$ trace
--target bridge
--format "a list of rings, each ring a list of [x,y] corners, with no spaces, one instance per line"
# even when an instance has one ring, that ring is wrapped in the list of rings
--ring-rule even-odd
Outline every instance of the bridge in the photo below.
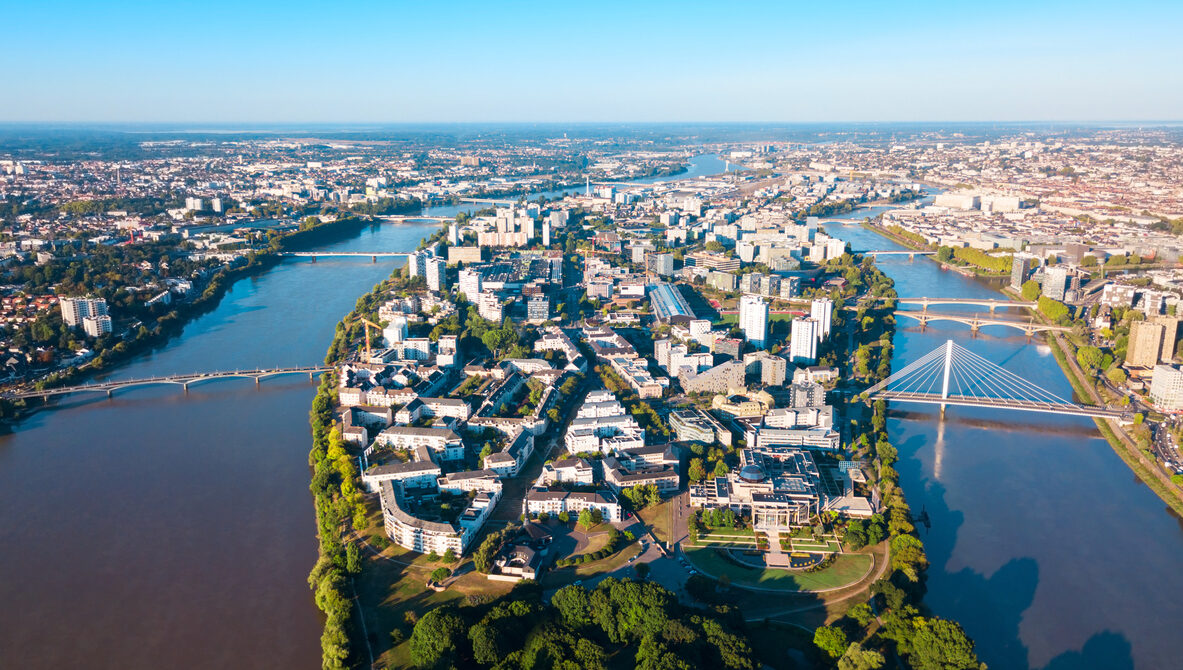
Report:
[[[518,204],[521,200],[493,199],[467,198],[459,198],[460,203],[501,205],[512,206]]]
[[[1012,307],[1033,308],[1037,307],[1037,302],[1016,301],[1001,299],[957,298],[935,298],[922,297],[918,298],[904,298],[896,299],[896,305],[919,305],[926,309],[930,306],[937,305],[966,305],[987,307],[992,314],[997,307]]]
[[[291,257],[312,258],[315,263],[317,258],[334,257],[358,258],[367,257],[371,258],[372,262],[376,263],[379,257],[385,258],[390,257],[406,257],[410,255],[405,252],[321,252],[281,252],[277,255],[281,257]]]
[[[10,400],[37,398],[47,400],[51,397],[85,392],[104,393],[109,397],[117,390],[134,387],[167,384],[179,385],[187,392],[190,385],[209,380],[237,378],[252,378],[257,386],[265,378],[284,375],[307,374],[310,380],[317,374],[332,370],[327,366],[312,366],[246,370],[223,371],[162,376],[136,379],[118,380],[80,385],[25,391],[2,393],[0,397]]]
[[[940,405],[942,413],[947,405],[982,407],[1125,420],[1129,418],[1129,411],[1073,403],[1049,392],[948,339],[944,344],[867,390],[867,397],[898,402]]]
[[[1071,332],[1071,328],[1063,326],[1045,324],[1032,319],[1028,320],[1010,319],[995,317],[983,317],[976,315],[910,310],[897,310],[893,313],[898,317],[902,316],[918,321],[923,329],[931,321],[951,321],[969,325],[972,331],[977,332],[983,327],[990,326],[1001,326],[1015,328],[1021,330],[1029,337],[1040,332]]]
[[[918,250],[871,250],[869,251],[858,251],[853,253],[865,256],[871,256],[875,257],[884,256],[900,256],[907,255],[911,261],[915,256],[920,255],[924,256],[931,255],[935,255],[936,251]]]

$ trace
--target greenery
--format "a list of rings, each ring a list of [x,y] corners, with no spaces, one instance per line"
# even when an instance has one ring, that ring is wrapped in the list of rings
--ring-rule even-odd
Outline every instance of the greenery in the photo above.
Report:
[[[537,585],[524,581],[508,595],[490,603],[460,608],[443,607],[432,610],[416,623],[410,639],[411,662],[418,668],[550,668],[602,670],[608,667],[628,667],[643,670],[687,670],[698,667],[754,670],[760,666],[740,620],[730,609],[702,610],[681,606],[674,594],[655,583],[607,578],[590,591],[579,585],[563,587],[546,604]]]

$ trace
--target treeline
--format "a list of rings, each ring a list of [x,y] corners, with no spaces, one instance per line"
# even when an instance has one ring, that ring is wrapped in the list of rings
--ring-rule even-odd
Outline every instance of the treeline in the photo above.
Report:
[[[971,247],[959,247],[952,250],[953,257],[966,263],[971,264],[992,272],[1009,272],[1012,265],[1012,255],[995,256]]]
[[[316,217],[310,217],[302,222],[298,230],[286,232],[268,231],[267,236],[269,248],[274,251],[283,251],[301,249],[336,240],[354,234],[370,224],[368,220],[355,216],[345,216],[332,221],[322,221]]]
[[[898,225],[891,225],[883,228],[892,234],[909,242],[917,248],[923,249],[928,247],[929,243],[924,236],[914,232],[909,231]]]
[[[333,409],[337,403],[335,373],[324,374],[309,413],[314,442],[308,460],[313,471],[310,488],[313,495],[317,523],[318,559],[307,579],[316,603],[326,617],[321,639],[323,669],[348,668],[351,651],[350,636],[352,605],[350,578],[361,571],[361,559],[358,544],[344,541],[344,532],[350,522],[356,528],[364,528],[366,521],[364,502],[355,487],[357,472],[352,459],[345,450],[339,434],[333,425]]]
[[[604,670],[608,667],[628,667],[640,670],[689,670],[693,668],[725,668],[731,670],[754,670],[760,666],[745,632],[742,617],[730,606],[719,606],[711,610],[687,608],[679,603],[675,594],[655,583],[607,578],[590,591],[577,584],[559,589],[547,604],[542,598],[541,586],[529,581],[521,583],[509,594],[490,603],[432,609],[415,624],[410,640],[411,660],[416,667],[427,669],[455,668]]]
[[[371,216],[380,215],[408,214],[419,212],[422,208],[423,202],[416,198],[387,198],[378,199],[372,202],[368,201],[349,205],[347,210],[355,214]]]

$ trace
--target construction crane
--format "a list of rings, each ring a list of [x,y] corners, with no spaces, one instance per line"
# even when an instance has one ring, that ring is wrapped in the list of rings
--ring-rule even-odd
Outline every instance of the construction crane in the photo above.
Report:
[[[376,328],[380,331],[382,327],[380,325],[360,316],[358,316],[350,322],[351,324],[361,320],[365,327],[365,343],[366,363],[370,362],[371,354],[371,336],[370,331],[371,327]]]

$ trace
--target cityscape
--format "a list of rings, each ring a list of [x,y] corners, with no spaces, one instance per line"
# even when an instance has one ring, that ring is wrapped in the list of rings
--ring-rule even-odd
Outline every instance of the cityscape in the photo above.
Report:
[[[1106,27],[1106,8],[1088,7],[1071,19],[1042,7],[1012,8],[1020,22],[1065,22],[1037,48],[1027,27],[997,23],[1003,8],[931,16],[912,9],[593,7],[538,16],[522,7],[466,6],[453,23],[426,8],[368,8],[373,22],[398,20],[404,43],[377,45],[374,24],[336,35],[345,17],[287,17],[250,5],[226,26],[197,18],[154,66],[145,43],[64,65],[91,21],[117,35],[146,34],[184,16],[169,8],[144,16],[120,5],[101,18],[80,5],[44,43],[64,51],[22,70],[0,123],[0,529],[0,666],[18,668],[494,668],[1095,670],[1174,668],[1183,542],[1183,133],[1169,31],[1180,10],[1137,1]],[[1041,55],[1137,25],[1162,48],[1119,37],[1120,68],[1095,54],[1052,66]],[[874,28],[933,43],[900,46],[884,35],[831,45],[813,33],[783,44],[772,19],[861,34]],[[336,87],[290,98],[293,77],[315,80],[330,62],[343,67]],[[316,35],[324,62],[261,54]],[[48,33],[49,9],[29,6],[13,18]],[[187,31],[217,27],[218,55],[196,47]],[[947,35],[961,20],[980,27],[961,42]],[[25,53],[37,37],[0,29]],[[569,49],[596,36],[600,55]],[[724,49],[711,63],[696,58],[697,48]],[[266,59],[269,76],[243,79]],[[342,65],[369,60],[366,77]]]

